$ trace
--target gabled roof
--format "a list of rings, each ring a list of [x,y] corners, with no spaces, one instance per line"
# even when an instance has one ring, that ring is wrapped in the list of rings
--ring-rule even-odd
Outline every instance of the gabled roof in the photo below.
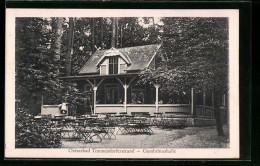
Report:
[[[111,49],[110,49],[103,53],[105,54],[101,57],[96,65],[97,66],[107,57],[118,55],[128,64],[131,64],[131,62],[130,58],[126,55],[126,56],[116,49],[112,47]]]
[[[130,66],[127,67],[126,70],[142,70],[149,66],[149,65],[154,57],[157,53],[161,45],[162,44],[153,44],[151,45],[140,46],[121,48],[113,49],[121,54],[126,60],[130,62]],[[99,70],[97,64],[99,64],[106,55],[111,49],[107,49],[105,50],[97,50],[90,58],[81,69],[80,68],[79,74],[88,74],[97,73]]]

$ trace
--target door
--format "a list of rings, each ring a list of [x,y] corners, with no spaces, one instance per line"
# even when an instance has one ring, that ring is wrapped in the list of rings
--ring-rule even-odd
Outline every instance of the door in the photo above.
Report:
[[[118,86],[116,85],[106,85],[105,94],[106,95],[105,98],[106,104],[114,104],[118,103]]]

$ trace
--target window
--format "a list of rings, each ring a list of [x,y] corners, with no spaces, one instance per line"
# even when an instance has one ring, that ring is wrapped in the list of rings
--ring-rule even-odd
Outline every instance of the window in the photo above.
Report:
[[[118,57],[110,57],[109,60],[109,74],[118,74]]]

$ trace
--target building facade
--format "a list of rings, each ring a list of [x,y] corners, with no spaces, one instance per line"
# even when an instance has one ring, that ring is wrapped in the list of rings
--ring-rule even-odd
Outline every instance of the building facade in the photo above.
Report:
[[[193,88],[191,91],[189,102],[181,104],[177,103],[162,103],[159,99],[159,90],[162,85],[157,84],[153,85],[139,85],[138,82],[140,72],[148,68],[156,69],[162,59],[161,52],[161,44],[154,44],[150,45],[122,48],[113,48],[106,50],[98,50],[94,53],[80,70],[76,76],[71,76],[60,78],[63,79],[77,81],[80,89],[84,90],[86,97],[84,103],[78,107],[78,111],[82,114],[87,113],[99,114],[97,113],[114,113],[119,114],[124,112],[128,114],[141,113],[148,113],[152,115],[155,113],[182,113],[194,116]],[[214,109],[210,106],[204,106],[202,107],[198,107],[201,116],[212,118],[214,117]]]

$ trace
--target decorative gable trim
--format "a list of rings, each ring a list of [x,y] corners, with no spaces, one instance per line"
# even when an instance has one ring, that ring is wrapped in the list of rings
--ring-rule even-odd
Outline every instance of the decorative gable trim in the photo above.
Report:
[[[112,48],[105,52],[104,54],[99,60],[96,65],[97,66],[102,62],[104,58],[109,57],[115,56],[118,55],[128,64],[132,64],[131,63],[121,52],[116,49],[112,47]]]

